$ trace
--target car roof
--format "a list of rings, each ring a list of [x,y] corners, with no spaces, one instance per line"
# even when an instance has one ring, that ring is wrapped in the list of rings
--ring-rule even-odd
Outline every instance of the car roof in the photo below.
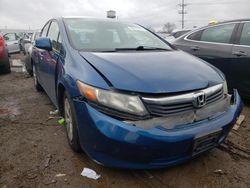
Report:
[[[219,21],[218,24],[225,23],[238,22],[250,21],[250,17],[249,19],[237,19],[231,20]]]
[[[194,32],[198,31],[199,30],[206,29],[206,28],[222,24],[233,23],[237,22],[241,22],[250,21],[250,19],[233,19],[235,20],[231,20],[219,21],[218,22],[214,24],[209,24],[201,27],[195,28],[197,29],[192,30],[189,32],[183,35],[185,35],[185,36],[189,34],[191,31]]]
[[[121,20],[106,18],[91,17],[85,16],[60,16],[62,17],[52,18],[57,20],[70,19],[75,19],[73,18],[78,19],[90,20],[94,21],[109,22],[117,23],[132,24],[138,25],[142,26],[141,25],[137,23],[131,22],[125,20]]]
[[[121,21],[116,20],[118,19],[103,18],[92,17],[84,16],[63,16],[58,19],[82,19],[89,20],[98,21],[113,22],[123,22]]]

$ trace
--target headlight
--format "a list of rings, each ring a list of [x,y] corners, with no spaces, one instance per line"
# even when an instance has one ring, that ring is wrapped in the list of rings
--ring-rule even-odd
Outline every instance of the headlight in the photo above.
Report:
[[[223,84],[223,88],[224,94],[228,94],[228,90],[227,83],[226,80]]]
[[[148,114],[142,102],[138,96],[128,95],[115,92],[111,91],[109,91],[93,87],[85,84],[77,80],[77,84],[81,94],[82,95],[88,99],[86,100],[100,104],[113,109],[125,112],[132,114],[143,116],[147,114]]]

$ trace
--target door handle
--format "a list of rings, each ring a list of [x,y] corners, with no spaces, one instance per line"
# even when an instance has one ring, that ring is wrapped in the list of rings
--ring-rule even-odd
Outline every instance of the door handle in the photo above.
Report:
[[[200,50],[200,47],[196,46],[192,46],[191,48],[193,51],[197,51]]]
[[[232,54],[239,57],[246,56],[247,56],[247,53],[243,51],[234,51]]]

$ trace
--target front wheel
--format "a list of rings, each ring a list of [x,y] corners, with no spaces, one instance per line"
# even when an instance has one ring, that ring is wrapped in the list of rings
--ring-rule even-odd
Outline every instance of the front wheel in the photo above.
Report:
[[[76,152],[80,152],[81,150],[78,133],[77,123],[76,119],[76,115],[74,112],[73,105],[69,96],[66,92],[64,95],[64,113],[63,113],[65,121],[65,125],[68,141],[71,148]]]

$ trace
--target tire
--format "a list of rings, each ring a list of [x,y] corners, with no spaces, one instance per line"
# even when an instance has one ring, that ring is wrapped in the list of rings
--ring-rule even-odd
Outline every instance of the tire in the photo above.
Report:
[[[9,57],[3,64],[1,67],[1,68],[0,72],[6,74],[10,73],[11,71],[9,59]]]
[[[65,120],[65,127],[69,144],[72,150],[76,152],[81,152],[81,146],[80,146],[78,130],[77,126],[76,115],[75,111],[73,107],[73,104],[69,96],[65,91],[64,96],[63,116]]]
[[[43,91],[43,89],[39,82],[37,78],[36,71],[36,69],[34,65],[33,66],[33,75],[34,85],[37,91],[39,92]]]
[[[32,78],[33,75],[33,68],[31,59],[29,54],[28,54],[25,59],[25,66],[28,73]]]

